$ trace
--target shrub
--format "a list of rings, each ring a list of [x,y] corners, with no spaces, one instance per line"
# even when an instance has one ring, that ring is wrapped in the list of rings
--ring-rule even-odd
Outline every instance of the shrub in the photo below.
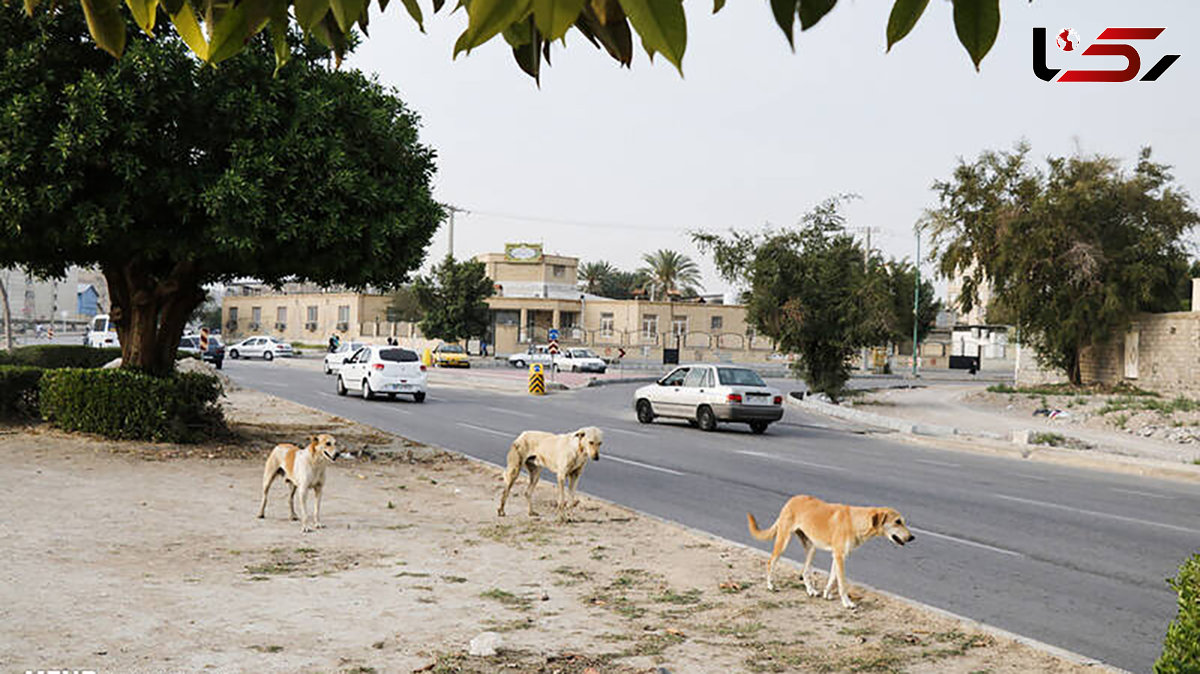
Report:
[[[177,373],[168,377],[157,377],[143,373],[118,369],[61,369],[46,371],[43,375],[40,388],[40,407],[43,418],[64,429],[95,433],[114,439],[124,439],[175,442],[195,442],[222,428],[223,420],[217,401],[223,391],[217,377],[199,373]]]
[[[120,348],[96,348],[83,345],[60,345],[46,344],[19,347],[9,352],[0,352],[0,364],[33,366],[47,369],[64,368],[98,368],[122,355]]]
[[[1200,553],[1196,553],[1183,563],[1176,578],[1167,581],[1178,594],[1178,614],[1168,628],[1162,653],[1154,666],[1154,674],[1179,674],[1200,672]]]
[[[43,373],[43,369],[29,366],[0,365],[0,418],[23,417],[36,417],[38,413],[38,398],[39,386]]]

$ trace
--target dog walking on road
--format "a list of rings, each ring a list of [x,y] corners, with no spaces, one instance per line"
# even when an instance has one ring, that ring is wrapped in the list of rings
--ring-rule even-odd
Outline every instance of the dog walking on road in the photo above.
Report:
[[[512,444],[507,456],[507,467],[504,474],[505,485],[497,512],[499,516],[505,516],[505,505],[513,485],[518,478],[523,467],[528,471],[530,479],[526,494],[530,516],[536,516],[533,506],[533,492],[540,478],[541,468],[547,468],[556,474],[558,485],[558,514],[560,519],[565,519],[567,508],[577,506],[576,488],[583,469],[589,460],[599,460],[599,448],[603,442],[603,432],[597,427],[585,427],[570,433],[558,435],[540,431],[524,431]],[[568,482],[571,500],[568,505],[565,488]]]

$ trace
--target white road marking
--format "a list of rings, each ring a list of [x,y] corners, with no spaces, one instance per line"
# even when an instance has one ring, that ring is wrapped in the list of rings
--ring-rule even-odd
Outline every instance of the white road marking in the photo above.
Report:
[[[1018,477],[1020,477],[1037,481],[1043,481],[1041,482],[1049,481],[1049,478],[1040,476],[1029,475],[1025,474],[1018,474]]]
[[[1170,500],[1174,500],[1176,497],[1135,490],[1132,490],[1120,488],[1110,488],[1114,491],[1130,494]]]
[[[926,535],[947,540],[966,545],[996,552],[1007,555],[1019,557],[1026,557],[1023,553],[1018,552],[953,536],[916,528],[910,526],[909,529],[915,533]]]
[[[949,467],[960,467],[960,464],[950,462],[946,462],[934,460],[922,459],[914,459],[915,462],[931,465],[935,465]]]
[[[490,406],[486,406],[486,409],[517,416],[528,418],[533,418],[538,415],[518,411],[500,407]]]
[[[486,433],[508,438],[516,438],[513,434],[471,424],[462,422],[456,422],[458,426],[460,426]]]
[[[993,494],[997,498],[1039,506],[1053,508],[1084,514],[1103,517],[1128,522],[1157,527],[1194,534],[1200,534],[1200,529],[1196,529],[1136,518],[1129,517],[1057,504],[998,494]]]
[[[777,456],[762,452],[747,450],[738,450],[738,453],[753,456],[775,460],[783,462],[801,465],[823,469],[837,471],[845,471],[845,468],[790,458]]]
[[[684,477],[685,473],[666,468],[644,463],[637,461],[614,456],[610,455],[606,455],[604,459],[657,471]]]
[[[621,429],[613,428],[606,428],[605,431],[620,434],[626,434],[635,436],[640,437],[650,437],[651,434],[638,431],[633,431]]]

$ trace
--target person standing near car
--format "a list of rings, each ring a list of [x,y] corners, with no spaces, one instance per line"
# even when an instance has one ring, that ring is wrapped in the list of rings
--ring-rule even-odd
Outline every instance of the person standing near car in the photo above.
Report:
[[[340,344],[340,340],[337,334],[335,332],[329,339],[329,352],[331,353],[336,351]]]

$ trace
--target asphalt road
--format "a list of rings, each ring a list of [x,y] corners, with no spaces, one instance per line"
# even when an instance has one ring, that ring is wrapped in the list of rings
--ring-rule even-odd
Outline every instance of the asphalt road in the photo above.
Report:
[[[858,581],[1137,672],[1148,672],[1160,651],[1165,628],[1175,614],[1175,596],[1165,583],[1185,557],[1200,548],[1200,490],[1186,484],[907,445],[791,410],[763,436],[753,436],[742,425],[707,434],[677,423],[638,424],[631,409],[632,385],[615,385],[563,393],[542,398],[463,387],[435,387],[425,404],[335,396],[333,378],[303,369],[264,363],[226,360],[225,371],[240,384],[501,465],[511,439],[526,428],[564,432],[589,424],[607,431],[602,460],[589,466],[580,487],[583,491],[738,542],[769,548],[747,534],[744,512],[753,511],[761,522],[771,523],[781,504],[794,493],[808,493],[834,502],[897,507],[913,529],[917,539],[904,548],[876,539],[854,552],[847,565],[850,582]],[[524,517],[522,497],[509,507],[509,517]],[[802,560],[802,546],[792,545],[787,556]],[[815,563],[828,570],[829,555],[819,552]]]

